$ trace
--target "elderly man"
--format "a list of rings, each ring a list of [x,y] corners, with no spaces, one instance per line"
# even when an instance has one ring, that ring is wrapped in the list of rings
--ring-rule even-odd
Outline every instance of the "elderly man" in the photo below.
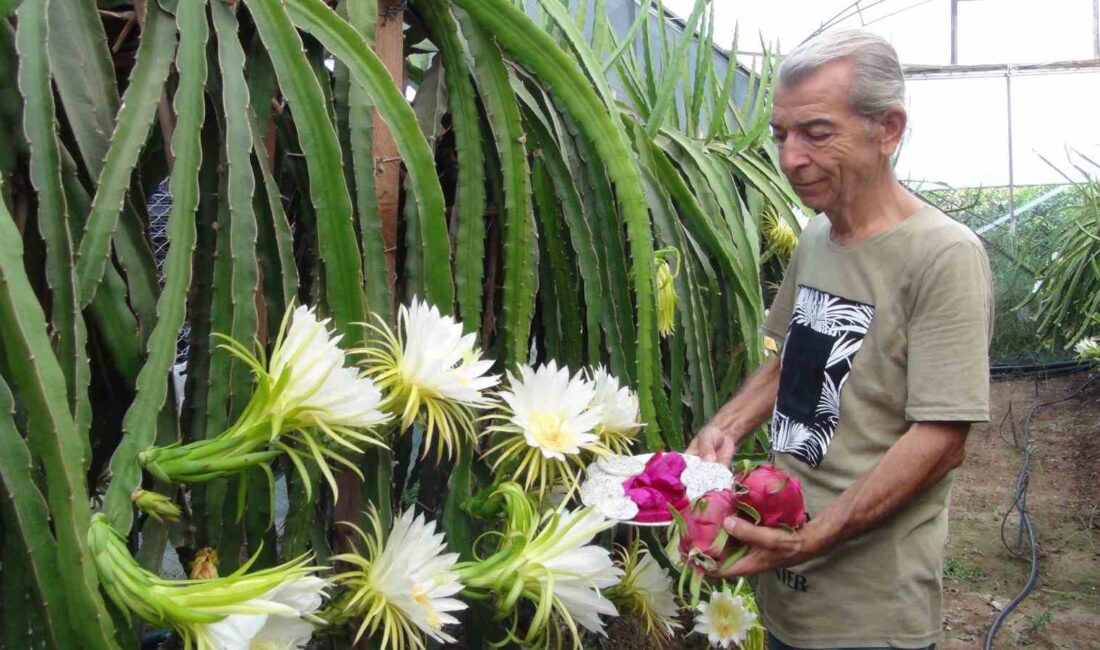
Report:
[[[757,596],[772,648],[933,648],[941,632],[941,580],[952,470],[962,463],[969,424],[988,420],[988,342],[993,318],[989,262],[978,239],[966,228],[921,201],[898,182],[890,162],[907,127],[903,76],[895,50],[882,38],[860,31],[830,32],[799,47],[782,60],[771,121],[782,170],[805,205],[821,214],[807,224],[764,326],[764,332],[783,344],[780,357],[763,365],[697,435],[688,451],[728,464],[739,441],[770,416],[774,463],[802,481],[811,521],[797,532],[761,528],[732,518],[725,523],[732,537],[751,545],[751,551],[728,571],[731,576],[761,575]]]

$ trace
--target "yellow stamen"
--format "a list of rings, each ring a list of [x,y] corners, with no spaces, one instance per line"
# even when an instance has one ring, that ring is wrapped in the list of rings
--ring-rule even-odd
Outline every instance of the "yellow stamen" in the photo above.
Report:
[[[725,600],[717,600],[711,602],[711,611],[712,623],[717,634],[722,638],[728,638],[739,634],[741,631],[737,624],[739,621],[738,612],[732,603]]]
[[[427,610],[426,623],[432,628],[437,630],[442,628],[442,624],[437,613],[433,607],[429,592],[418,584],[413,586],[412,591],[412,597],[413,601]]]
[[[562,429],[563,422],[557,414],[546,412],[535,412],[529,419],[529,428],[533,436],[542,448],[556,452],[564,452],[571,448],[572,437]]]

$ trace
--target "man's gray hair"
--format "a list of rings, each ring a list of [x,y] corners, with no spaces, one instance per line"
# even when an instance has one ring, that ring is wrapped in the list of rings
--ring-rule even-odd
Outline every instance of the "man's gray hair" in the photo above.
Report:
[[[894,108],[905,108],[905,81],[896,51],[890,43],[878,35],[860,29],[847,29],[826,32],[804,43],[783,58],[779,67],[779,84],[790,87],[797,84],[819,68],[833,61],[848,60],[854,64],[855,80],[850,99],[854,110],[864,117],[873,118],[879,117]]]

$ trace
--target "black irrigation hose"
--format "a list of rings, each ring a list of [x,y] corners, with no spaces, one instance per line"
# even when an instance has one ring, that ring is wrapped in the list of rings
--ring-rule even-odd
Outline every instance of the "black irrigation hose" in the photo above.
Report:
[[[1074,373],[1088,370],[1096,364],[1091,361],[1084,361],[1070,360],[1045,363],[997,364],[991,365],[990,370],[992,376],[999,376],[1014,377],[1036,375],[1042,375],[1051,377]]]
[[[1023,453],[1023,459],[1017,481],[1014,500],[1002,519],[1001,530],[1002,541],[1010,553],[1018,557],[1024,555],[1011,546],[1005,537],[1005,526],[1012,511],[1017,509],[1020,519],[1018,539],[1021,544],[1026,534],[1030,559],[1030,569],[1028,579],[1021,591],[1000,611],[992,623],[985,640],[984,650],[992,650],[995,637],[1007,617],[1030,593],[1034,589],[1038,579],[1039,559],[1039,552],[1033,524],[1027,508],[1027,492],[1031,457],[1030,434],[1031,423],[1036,412],[1040,409],[1065,402],[1077,397],[1100,378],[1100,375],[1094,375],[1067,396],[1035,405],[1030,410],[1023,425],[1022,438],[1014,435],[1014,441]]]

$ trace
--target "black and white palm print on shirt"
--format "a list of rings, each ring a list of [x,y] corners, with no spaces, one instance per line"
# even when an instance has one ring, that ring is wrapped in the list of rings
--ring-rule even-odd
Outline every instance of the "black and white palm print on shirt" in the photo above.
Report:
[[[779,393],[772,423],[773,451],[790,454],[811,466],[817,467],[827,453],[840,417],[841,392],[850,375],[855,356],[862,344],[874,316],[874,306],[839,297],[801,284],[782,353]]]

